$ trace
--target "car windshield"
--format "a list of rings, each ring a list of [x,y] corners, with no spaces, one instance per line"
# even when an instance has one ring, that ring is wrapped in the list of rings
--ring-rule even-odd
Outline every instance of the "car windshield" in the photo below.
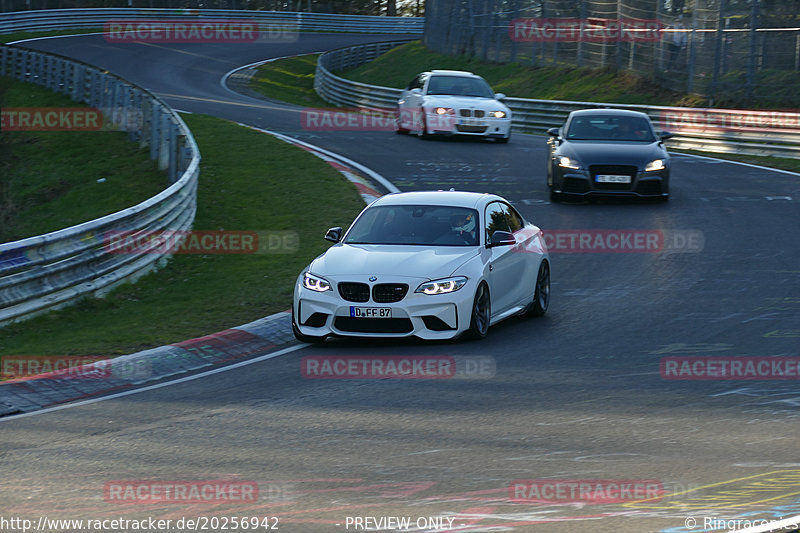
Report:
[[[372,207],[360,216],[349,231],[344,242],[348,244],[420,245],[433,246],[478,246],[478,213],[473,209],[460,207],[427,205],[389,205]]]
[[[432,76],[428,84],[427,95],[449,95],[494,98],[494,94],[489,86],[483,79],[461,76]]]
[[[567,140],[604,140],[654,142],[655,136],[649,121],[645,118],[639,117],[604,115],[575,116],[570,122],[566,136]]]

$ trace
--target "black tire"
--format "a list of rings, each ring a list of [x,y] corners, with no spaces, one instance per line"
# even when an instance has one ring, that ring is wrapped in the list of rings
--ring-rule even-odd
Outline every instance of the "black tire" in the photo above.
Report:
[[[482,339],[487,336],[491,317],[491,303],[488,286],[485,282],[481,282],[478,287],[472,307],[470,327],[468,331],[470,336],[475,339]]]
[[[496,142],[503,144],[507,144],[510,139],[511,134],[509,132],[509,134],[507,137],[499,138],[496,139]]]
[[[312,336],[306,335],[300,332],[295,322],[294,308],[292,312],[291,320],[292,330],[295,337],[298,341],[305,343],[313,344],[320,343],[324,342],[327,336]]]
[[[404,135],[409,133],[409,130],[401,127],[399,117],[398,117],[396,121],[396,126],[395,133]]]
[[[421,113],[421,129],[417,132],[417,136],[421,139],[426,140],[431,138],[431,135],[427,133],[427,122],[426,118],[424,114],[424,109],[419,113]]]
[[[551,187],[549,193],[550,197],[550,201],[554,203],[558,203],[562,201],[562,194],[555,192]]]
[[[542,261],[537,276],[536,286],[533,299],[528,309],[528,313],[532,316],[539,317],[544,315],[549,307],[550,293],[550,270],[548,261]]]

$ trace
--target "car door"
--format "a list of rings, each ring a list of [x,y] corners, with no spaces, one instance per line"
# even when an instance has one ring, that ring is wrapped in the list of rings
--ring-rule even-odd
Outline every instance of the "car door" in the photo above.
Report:
[[[400,127],[404,129],[415,131],[419,130],[422,122],[422,116],[418,113],[422,104],[422,92],[427,76],[425,72],[417,76],[409,83],[408,87],[404,90],[398,103],[399,121]]]
[[[523,278],[525,262],[524,254],[520,253],[518,246],[497,246],[490,248],[489,267],[488,277],[492,306],[492,315],[496,316],[504,312],[518,303],[520,299],[518,287]],[[485,219],[486,242],[490,242],[492,236],[495,231],[501,231],[512,232],[509,222],[509,206],[502,202],[496,201],[488,204],[485,210]]]
[[[516,288],[516,304],[529,304],[535,292],[539,267],[545,248],[542,234],[538,227],[526,221],[513,206],[506,205],[509,225],[517,242],[514,249],[521,262],[515,266],[519,275],[519,282]]]

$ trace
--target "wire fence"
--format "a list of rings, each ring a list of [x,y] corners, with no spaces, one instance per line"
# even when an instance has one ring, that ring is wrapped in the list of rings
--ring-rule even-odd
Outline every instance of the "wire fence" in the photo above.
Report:
[[[9,12],[33,10],[82,8],[158,8],[181,9],[228,9],[282,11],[368,15],[392,15],[388,11],[388,2],[381,0],[0,0],[0,12]],[[408,16],[421,10],[412,8],[402,9],[396,13]]]
[[[778,2],[721,0],[427,0],[424,44],[430,49],[444,54],[474,56],[486,61],[515,62],[536,66],[558,65],[626,70],[652,78],[665,88],[706,96],[710,105],[748,105],[758,107],[800,107],[800,2],[792,0]]]
[[[0,14],[0,34],[22,31],[41,31],[85,28],[104,29],[112,32],[112,39],[129,40],[136,36],[140,29],[144,33],[153,28],[162,28],[161,24],[178,23],[182,24],[221,21],[227,20],[233,22],[234,27],[243,21],[249,21],[258,25],[249,33],[241,32],[237,34],[246,43],[249,36],[264,42],[292,42],[297,40],[297,31],[336,31],[421,34],[423,27],[423,19],[412,17],[394,17],[319,13],[208,9],[167,9],[88,8],[82,9],[36,10]],[[145,24],[140,28],[134,24],[128,29],[118,23],[122,21],[131,22],[139,21]],[[114,25],[120,28],[113,32]],[[229,37],[234,40],[232,32]]]

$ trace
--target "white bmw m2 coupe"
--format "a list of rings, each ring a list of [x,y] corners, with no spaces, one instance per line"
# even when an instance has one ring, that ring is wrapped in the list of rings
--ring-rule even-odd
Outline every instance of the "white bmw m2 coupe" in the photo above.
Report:
[[[543,315],[548,307],[550,295],[550,261],[540,229],[527,221],[504,199],[496,195],[453,191],[426,191],[389,194],[373,202],[362,211],[345,233],[338,227],[329,229],[324,238],[335,243],[300,273],[294,289],[292,324],[295,337],[304,342],[321,342],[328,336],[395,337],[415,336],[425,339],[449,339],[468,333],[477,338],[485,337],[490,325],[517,314]]]

